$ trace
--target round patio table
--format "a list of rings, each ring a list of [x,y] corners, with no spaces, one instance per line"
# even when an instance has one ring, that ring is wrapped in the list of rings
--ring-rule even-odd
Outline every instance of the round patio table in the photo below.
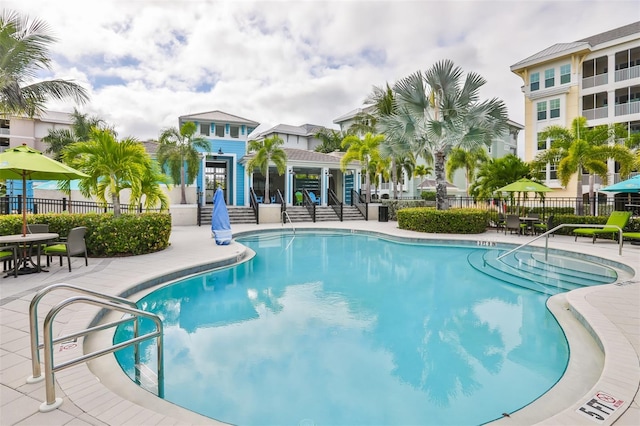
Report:
[[[0,236],[0,244],[17,244],[22,247],[19,262],[18,274],[21,275],[42,272],[49,272],[41,268],[40,263],[40,244],[48,241],[57,239],[60,235],[56,233],[35,233],[26,235],[18,234]],[[37,243],[37,264],[33,262],[31,256],[32,248],[34,243]]]

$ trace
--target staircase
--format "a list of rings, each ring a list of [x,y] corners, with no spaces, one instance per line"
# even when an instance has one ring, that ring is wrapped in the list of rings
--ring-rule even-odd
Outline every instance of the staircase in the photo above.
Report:
[[[255,217],[251,207],[237,206],[227,206],[230,222],[232,224],[255,224]],[[286,210],[292,222],[311,222],[312,218],[306,207],[302,206],[289,206]],[[338,221],[339,219],[332,207],[316,206],[316,222],[331,221]],[[364,220],[363,216],[355,206],[343,206],[343,221],[356,220]],[[212,205],[206,205],[201,207],[201,225],[211,225]]]
[[[472,252],[468,257],[469,263],[477,270],[494,278],[538,292],[551,295],[587,286],[611,283],[617,280],[617,274],[615,270],[607,266],[557,254],[549,255],[547,260],[544,259],[544,253],[540,251],[523,250],[517,251],[499,260],[497,258],[505,251],[480,249]]]

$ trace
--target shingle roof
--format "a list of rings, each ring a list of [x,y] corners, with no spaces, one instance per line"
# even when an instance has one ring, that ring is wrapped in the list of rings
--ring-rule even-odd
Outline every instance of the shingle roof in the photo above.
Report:
[[[578,41],[582,42],[586,42],[593,46],[628,36],[633,34],[640,33],[640,21],[638,21],[627,25],[595,35],[586,38]],[[640,12],[640,7],[638,11]]]
[[[339,166],[341,159],[344,154],[343,152],[339,152],[328,154],[312,151],[290,148],[281,148],[286,152],[288,162],[301,162],[333,164]],[[254,156],[252,152],[251,154],[247,154],[242,158],[241,162],[245,162]],[[360,162],[354,161],[350,164],[358,165]]]

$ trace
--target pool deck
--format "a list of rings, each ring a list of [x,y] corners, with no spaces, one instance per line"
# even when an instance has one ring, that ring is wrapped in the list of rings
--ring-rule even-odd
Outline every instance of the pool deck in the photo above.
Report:
[[[103,259],[91,257],[87,268],[83,259],[73,259],[71,274],[65,264],[61,268],[55,259],[50,272],[0,279],[0,425],[126,425],[217,424],[213,420],[196,415],[138,389],[126,379],[114,388],[109,379],[99,373],[104,371],[95,360],[56,373],[56,396],[63,398],[63,405],[47,414],[38,411],[45,398],[44,381],[28,385],[25,380],[31,373],[28,307],[36,292],[52,284],[65,283],[112,295],[126,294],[127,290],[141,284],[158,282],[164,277],[177,277],[184,268],[193,273],[218,265],[234,262],[248,254],[242,245],[216,246],[207,227],[185,226],[173,228],[170,247],[161,252],[141,256]],[[554,397],[555,405],[541,418],[517,412],[496,422],[502,425],[537,424],[572,425],[577,424],[640,425],[640,409],[638,391],[640,384],[640,246],[625,244],[620,257],[617,243],[599,240],[595,245],[587,238],[556,236],[549,239],[549,247],[593,255],[620,262],[635,268],[635,276],[622,277],[619,283],[575,290],[554,301],[557,309],[574,314],[567,321],[559,319],[571,342],[572,329],[595,337],[594,341],[585,344],[596,352],[598,345],[605,353],[600,371],[591,372],[593,382],[580,383],[580,371],[573,372],[573,378],[560,380],[557,392],[567,394],[569,401]],[[462,239],[483,242],[524,243],[531,238],[498,233],[494,230],[471,236],[417,233],[398,229],[396,222],[375,222],[355,221],[295,224],[296,228],[334,229],[353,229],[414,238],[439,239]],[[65,335],[86,327],[95,317],[99,309],[91,305],[72,305],[58,315],[54,323],[54,335]],[[38,313],[40,328],[45,315],[52,306],[71,296],[67,289],[48,294],[42,299]],[[605,392],[625,402],[611,414],[608,409],[597,404],[585,405],[598,392]],[[56,345],[56,363],[82,354],[84,342]],[[271,228],[283,229],[279,224],[271,225],[233,225],[234,233]],[[576,411],[581,407],[603,416],[604,422],[596,421]],[[572,350],[571,356],[578,370],[592,364],[580,364],[581,350]],[[581,389],[577,394],[562,390],[571,388]],[[108,376],[124,376],[120,371]],[[545,241],[541,240],[534,245],[543,245]]]

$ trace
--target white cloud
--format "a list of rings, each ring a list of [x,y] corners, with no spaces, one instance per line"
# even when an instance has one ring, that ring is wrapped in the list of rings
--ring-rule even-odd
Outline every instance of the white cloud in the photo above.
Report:
[[[103,0],[95,3],[78,0],[4,0],[4,7],[47,22],[59,41],[52,46],[54,77],[74,79],[90,91],[91,102],[79,110],[98,115],[115,126],[120,135],[143,139],[156,138],[164,127],[177,125],[177,116],[218,109],[269,125],[311,123],[334,127],[331,120],[360,105],[373,86],[392,83],[417,70],[424,70],[440,59],[449,58],[466,71],[475,71],[488,80],[481,96],[503,98],[512,120],[523,123],[522,81],[508,69],[511,65],[555,43],[570,42],[632,22],[638,15],[637,0],[563,1],[277,1],[233,1]],[[50,109],[72,111],[74,104],[51,103]]]

